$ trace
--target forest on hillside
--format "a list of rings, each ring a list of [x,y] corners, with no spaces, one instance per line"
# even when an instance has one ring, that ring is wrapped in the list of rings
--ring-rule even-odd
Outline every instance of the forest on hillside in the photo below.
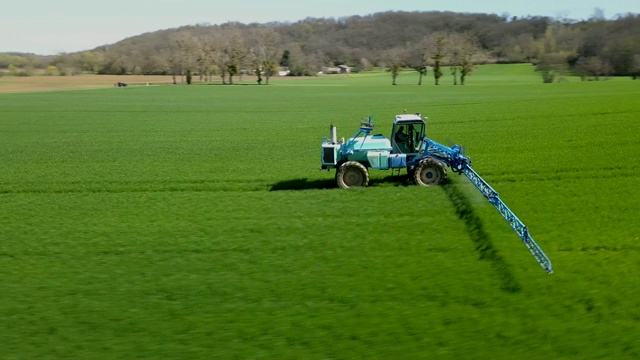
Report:
[[[492,14],[441,12],[403,12],[399,11],[341,18],[308,18],[292,23],[247,24],[232,22],[219,25],[199,24],[141,34],[115,43],[76,53],[63,53],[53,56],[39,56],[31,54],[0,54],[0,68],[16,76],[30,76],[38,70],[49,75],[72,75],[84,73],[111,74],[152,74],[173,75],[175,80],[190,83],[194,78],[207,82],[219,77],[224,83],[233,83],[234,77],[246,73],[257,74],[264,83],[284,69],[292,76],[314,75],[321,71],[332,71],[341,64],[355,72],[376,68],[386,68],[394,78],[401,69],[414,69],[424,76],[430,71],[437,83],[445,66],[458,76],[462,84],[476,64],[497,63],[535,63],[545,82],[550,82],[565,73],[596,79],[613,75],[640,78],[640,14],[618,15],[614,20],[596,16],[583,22],[537,16],[517,18]]]

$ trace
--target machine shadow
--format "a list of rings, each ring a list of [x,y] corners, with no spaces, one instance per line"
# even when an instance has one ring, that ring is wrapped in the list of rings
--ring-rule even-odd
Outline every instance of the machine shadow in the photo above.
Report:
[[[275,183],[271,186],[270,191],[312,190],[327,189],[339,189],[334,179],[312,180],[305,178],[297,178],[299,179],[286,180]],[[402,175],[391,175],[383,178],[370,180],[368,187],[385,186],[393,186],[397,187],[402,186],[411,186],[413,183],[407,174]]]
[[[487,231],[485,229],[482,221],[479,215],[477,215],[470,200],[456,184],[452,183],[445,183],[442,188],[454,207],[456,214],[465,225],[471,239],[475,245],[475,249],[479,254],[479,259],[488,261],[494,269],[499,277],[501,282],[501,289],[506,292],[511,293],[517,293],[521,291],[521,287],[514,275],[509,264],[503,256],[499,253]]]
[[[277,191],[300,190],[309,190],[328,189],[337,188],[336,183],[332,179],[320,180],[311,180],[311,181],[306,178],[299,178],[297,179],[287,180],[281,181],[276,183],[271,186],[270,191]]]

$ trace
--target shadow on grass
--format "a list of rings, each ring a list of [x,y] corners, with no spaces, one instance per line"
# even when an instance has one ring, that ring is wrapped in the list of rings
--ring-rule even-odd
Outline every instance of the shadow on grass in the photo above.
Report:
[[[281,181],[276,183],[271,186],[270,191],[297,190],[306,190],[329,189],[339,189],[332,174],[331,178],[320,180],[310,180],[306,178],[301,178]],[[393,175],[383,178],[370,180],[368,187],[387,186],[409,186],[414,184],[405,173],[404,175]]]
[[[276,183],[271,186],[270,191],[297,190],[330,189],[337,187],[333,179],[319,180],[312,180],[310,181],[306,178],[300,178],[298,179],[287,180],[281,181]]]
[[[476,247],[476,251],[480,253],[480,259],[488,261],[497,273],[501,282],[501,289],[506,292],[512,293],[516,293],[520,291],[521,287],[512,273],[509,265],[494,246],[489,235],[484,229],[482,221],[478,215],[474,212],[472,204],[459,187],[452,183],[443,184],[443,189],[454,206],[457,215],[464,223],[470,236]]]

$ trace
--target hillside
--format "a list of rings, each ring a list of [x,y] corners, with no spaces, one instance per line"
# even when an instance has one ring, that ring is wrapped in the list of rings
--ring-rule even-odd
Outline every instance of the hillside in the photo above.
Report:
[[[324,67],[344,64],[357,71],[378,67],[392,68],[400,66],[421,69],[435,64],[437,58],[442,64],[463,67],[463,63],[547,63],[555,69],[569,69],[581,74],[597,77],[601,75],[639,75],[640,67],[640,15],[630,14],[613,20],[595,19],[589,21],[569,22],[547,17],[506,18],[497,15],[444,12],[384,12],[370,15],[341,18],[309,18],[292,23],[192,25],[146,33],[83,52],[47,58],[9,54],[0,55],[0,69],[12,67],[17,74],[21,69],[28,73],[28,68],[52,66],[51,73],[69,75],[85,72],[108,74],[143,74],[185,76],[197,76],[207,79],[218,76],[231,82],[242,71],[264,74],[268,79],[280,66],[289,69],[292,75],[313,75]]]

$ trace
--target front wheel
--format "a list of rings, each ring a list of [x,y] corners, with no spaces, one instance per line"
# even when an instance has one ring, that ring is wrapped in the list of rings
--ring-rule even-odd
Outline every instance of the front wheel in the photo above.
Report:
[[[354,161],[348,161],[340,166],[336,174],[336,180],[339,187],[345,189],[356,187],[363,187],[368,185],[369,179],[369,175],[366,167],[358,162]]]
[[[432,186],[441,184],[447,177],[447,173],[445,168],[441,163],[436,160],[432,158],[425,158],[419,162],[415,169],[413,176],[413,180],[417,185],[426,186]]]

